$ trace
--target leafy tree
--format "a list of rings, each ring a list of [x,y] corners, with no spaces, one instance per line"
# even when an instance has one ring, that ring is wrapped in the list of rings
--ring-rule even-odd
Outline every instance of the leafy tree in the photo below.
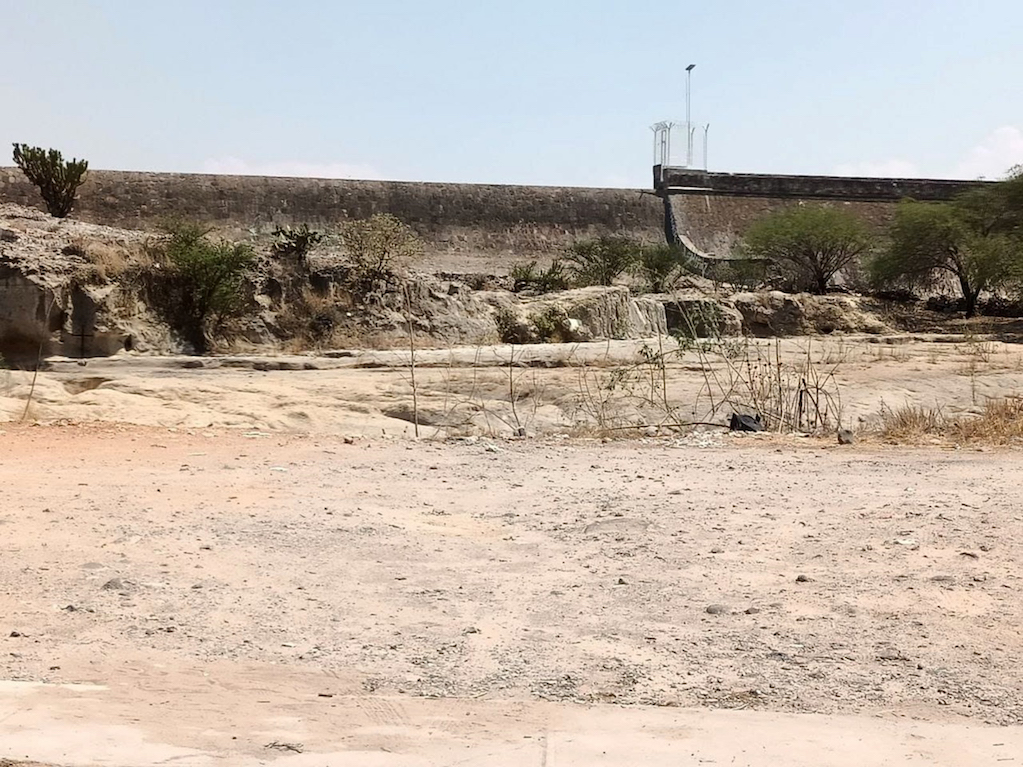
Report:
[[[838,208],[806,205],[790,207],[768,214],[754,223],[744,237],[745,250],[749,257],[767,260],[780,270],[788,282],[797,289],[811,290],[819,294],[825,293],[835,275],[852,264],[871,249],[873,241],[867,226],[855,214]]]
[[[376,214],[367,219],[351,221],[344,226],[342,234],[353,286],[362,291],[371,290],[375,284],[392,282],[401,270],[423,255],[423,243],[413,230],[392,214]]]
[[[617,236],[603,236],[595,239],[575,243],[564,257],[570,273],[576,282],[581,285],[612,285],[617,278],[634,267],[639,260],[642,246],[629,238]]]
[[[74,159],[65,162],[59,151],[53,149],[47,150],[22,144],[14,143],[13,160],[32,184],[38,188],[50,214],[57,218],[65,218],[71,213],[78,188],[84,181],[88,166],[87,161]]]
[[[876,257],[870,266],[871,277],[876,285],[886,287],[928,288],[939,285],[943,278],[951,277],[957,282],[963,297],[967,317],[975,317],[980,293],[1017,282],[1021,275],[1021,243],[1012,220],[1014,213],[1005,206],[1005,199],[992,189],[982,189],[975,193],[971,192],[951,203],[928,203],[906,200],[899,203],[890,231],[891,247]]]
[[[1023,166],[1016,166],[1010,170],[1005,179],[999,182],[988,184],[960,195],[953,201],[964,222],[972,231],[983,236],[995,234],[1023,237]]]
[[[150,291],[151,303],[163,314],[168,323],[192,345],[196,353],[203,354],[209,350],[209,333],[226,319],[239,313],[245,305],[243,288],[246,274],[255,262],[255,256],[249,245],[209,239],[210,230],[192,222],[169,226],[170,238],[158,248],[158,265]]]

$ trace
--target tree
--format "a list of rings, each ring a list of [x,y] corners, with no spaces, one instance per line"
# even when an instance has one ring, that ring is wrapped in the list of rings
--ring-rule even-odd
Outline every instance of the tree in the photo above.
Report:
[[[872,279],[876,285],[916,288],[929,288],[938,285],[944,276],[956,279],[964,300],[966,317],[975,317],[979,297],[982,292],[1009,285],[1021,277],[1021,244],[1011,210],[998,190],[987,188],[968,193],[951,203],[928,203],[906,200],[899,203],[890,231],[891,247],[876,257],[869,267]]]
[[[1016,166],[1010,170],[1005,179],[999,182],[987,184],[959,195],[953,202],[964,224],[975,233],[984,237],[994,234],[999,234],[1017,238],[1023,238],[1023,166]]]
[[[58,218],[65,218],[71,213],[78,188],[84,181],[88,166],[87,161],[74,159],[65,162],[60,152],[53,149],[48,150],[15,143],[13,154],[14,161],[31,183],[38,188],[50,214]]]
[[[596,239],[578,242],[573,245],[564,258],[570,273],[578,284],[610,286],[621,275],[635,266],[639,260],[642,246],[629,238],[617,236],[603,236]]]
[[[244,278],[255,261],[255,255],[247,244],[213,240],[209,238],[210,230],[193,223],[175,224],[169,228],[170,236],[158,251],[160,268],[156,272],[150,292],[151,303],[159,309],[169,324],[191,344],[198,355],[209,351],[208,334],[229,317],[238,314],[244,306]]]
[[[768,214],[754,223],[746,233],[744,240],[745,251],[749,257],[767,260],[780,270],[788,282],[797,289],[824,294],[835,276],[869,251],[874,241],[866,225],[852,213],[838,208],[806,205],[790,207]]]
[[[399,272],[423,254],[423,243],[414,231],[400,220],[391,214],[376,214],[367,219],[351,221],[343,227],[342,235],[353,287],[363,292],[371,290],[375,284],[392,282]]]

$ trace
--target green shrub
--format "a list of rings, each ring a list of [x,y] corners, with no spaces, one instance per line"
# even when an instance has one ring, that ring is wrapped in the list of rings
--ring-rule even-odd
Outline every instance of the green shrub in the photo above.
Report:
[[[593,240],[589,240],[575,243],[565,256],[568,271],[574,282],[582,286],[597,285],[609,286],[624,273],[634,268],[640,258],[642,246],[629,238],[617,236],[604,236]]]
[[[517,330],[518,322],[516,315],[508,308],[502,307],[497,310],[494,317],[499,339],[502,343],[515,343],[519,342]]]
[[[552,305],[537,313],[531,314],[529,319],[536,332],[537,340],[541,343],[556,343],[564,340],[565,326],[568,320],[567,313],[560,306]]]
[[[749,291],[760,289],[770,282],[768,263],[762,260],[747,258],[736,258],[732,259],[721,259],[709,264],[706,270],[706,276],[716,283],[725,283],[737,289]]]
[[[555,258],[547,269],[539,269],[536,260],[523,264],[519,264],[512,267],[511,274],[513,285],[513,292],[519,292],[529,290],[542,294],[565,290],[569,288],[569,279],[562,261]]]
[[[245,277],[255,261],[254,253],[248,245],[209,239],[210,230],[193,223],[179,223],[169,227],[170,238],[156,248],[156,266],[150,271],[149,290],[150,302],[177,333],[190,344],[198,355],[209,351],[209,335],[227,318],[238,315],[246,304],[244,293]]]
[[[672,290],[683,274],[694,270],[689,255],[684,248],[674,245],[658,244],[641,247],[635,270],[653,293],[663,293]]]
[[[273,234],[276,239],[272,247],[274,255],[280,258],[295,258],[300,262],[304,262],[310,251],[323,240],[323,234],[310,229],[308,224],[303,224],[299,227],[293,228],[289,226],[283,227],[276,227]]]
[[[74,159],[65,162],[60,151],[14,143],[13,160],[32,184],[38,188],[50,215],[59,218],[66,218],[72,211],[78,187],[83,183],[88,167],[87,161]]]

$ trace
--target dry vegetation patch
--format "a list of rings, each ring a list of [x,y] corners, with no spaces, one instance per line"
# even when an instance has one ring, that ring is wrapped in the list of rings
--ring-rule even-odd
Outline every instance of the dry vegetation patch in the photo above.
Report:
[[[953,444],[1010,445],[1023,443],[1023,397],[1013,396],[988,400],[978,415],[949,416],[939,407],[930,407],[908,404],[894,410],[886,406],[882,407],[879,416],[879,434],[886,442],[910,444],[936,440]]]

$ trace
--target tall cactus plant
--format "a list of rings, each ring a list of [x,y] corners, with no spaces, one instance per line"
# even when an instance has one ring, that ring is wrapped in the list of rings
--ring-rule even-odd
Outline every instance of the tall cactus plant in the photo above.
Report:
[[[65,218],[71,213],[75,201],[77,189],[84,181],[88,166],[87,161],[74,159],[66,162],[59,151],[53,149],[47,150],[22,144],[15,143],[13,157],[15,163],[24,173],[30,182],[37,186],[50,214],[58,218]]]

